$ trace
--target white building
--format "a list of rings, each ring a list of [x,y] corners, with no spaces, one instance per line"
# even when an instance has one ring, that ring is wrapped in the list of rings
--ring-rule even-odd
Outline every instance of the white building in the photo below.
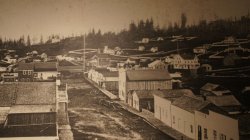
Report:
[[[104,46],[103,53],[106,54],[115,54],[115,51],[114,50],[109,48],[108,46]]]
[[[154,69],[167,69],[168,67],[165,63],[160,60],[156,60],[148,64],[148,67]]]
[[[187,89],[179,89],[175,90],[158,90],[152,91],[152,92],[154,96],[154,114],[155,118],[159,119],[160,120],[165,124],[171,127],[172,127],[171,109],[171,105],[173,101],[183,96],[184,95],[193,95],[192,91]]]
[[[239,140],[239,131],[238,120],[234,118],[228,116],[224,114],[224,112],[219,110],[216,106],[211,105],[206,108],[207,109],[197,110],[195,112],[195,122],[196,134],[197,132],[195,139],[198,140]],[[217,110],[215,111],[212,110]]]
[[[165,62],[169,64],[174,69],[198,69],[200,66],[200,64],[197,57],[195,56],[182,55],[178,54],[174,54],[169,56],[168,55],[165,59]]]

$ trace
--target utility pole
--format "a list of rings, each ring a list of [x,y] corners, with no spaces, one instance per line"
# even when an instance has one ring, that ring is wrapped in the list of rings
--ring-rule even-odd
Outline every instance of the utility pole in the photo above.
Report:
[[[86,68],[85,65],[86,61],[85,60],[85,46],[86,48],[85,43],[86,45],[85,39],[85,35],[84,33],[83,40],[83,75],[84,73]]]

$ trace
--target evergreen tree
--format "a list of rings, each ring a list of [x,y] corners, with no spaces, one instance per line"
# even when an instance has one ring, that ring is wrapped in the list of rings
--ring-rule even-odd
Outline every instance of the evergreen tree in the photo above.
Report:
[[[43,37],[41,34],[40,40],[40,44],[44,44]]]
[[[28,46],[31,46],[30,36],[28,34],[27,39],[26,45]]]
[[[187,19],[186,15],[187,14],[183,13],[181,15],[181,29],[184,29],[186,27]]]

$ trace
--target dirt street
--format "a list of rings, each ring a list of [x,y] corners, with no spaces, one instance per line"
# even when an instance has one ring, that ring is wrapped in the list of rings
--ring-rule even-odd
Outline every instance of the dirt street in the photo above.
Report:
[[[141,139],[152,140],[173,140],[169,136],[156,129],[144,121],[143,118],[137,116],[125,110],[119,105],[113,102],[109,99],[103,94],[88,83],[83,80],[77,80],[73,80],[62,81],[68,83],[69,107],[69,116],[70,122],[75,140],[81,140],[85,139],[96,140],[128,140],[133,139],[137,140]]]

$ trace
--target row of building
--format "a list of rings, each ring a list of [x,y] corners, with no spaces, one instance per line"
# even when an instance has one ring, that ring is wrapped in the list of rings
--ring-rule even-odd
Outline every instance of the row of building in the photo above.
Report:
[[[196,69],[200,66],[197,58],[185,58],[178,54],[169,56],[164,60],[156,59],[151,60],[148,64],[141,67],[140,63],[143,58],[137,59],[126,58],[122,60],[117,61],[120,67],[116,68],[110,66],[112,61],[117,60],[106,54],[96,54],[90,62],[92,63],[91,67],[88,72],[88,78],[94,82],[99,86],[111,92],[116,94],[119,99],[123,101],[136,110],[151,113],[156,118],[162,121],[163,123],[181,133],[192,139],[203,140],[207,140],[211,139],[218,140],[237,140],[249,137],[250,132],[248,127],[249,123],[248,119],[250,116],[248,112],[242,111],[243,106],[234,96],[231,91],[217,84],[208,83],[201,87],[199,94],[195,93],[188,89],[183,89],[182,86],[176,86],[176,83],[181,83],[182,74],[176,73],[170,73],[168,70],[170,64],[177,63],[173,67],[177,69],[186,69],[184,70]],[[127,65],[130,63],[134,62],[134,65]],[[188,64],[185,66],[180,64],[184,63]],[[167,64],[165,60],[170,60]]]

